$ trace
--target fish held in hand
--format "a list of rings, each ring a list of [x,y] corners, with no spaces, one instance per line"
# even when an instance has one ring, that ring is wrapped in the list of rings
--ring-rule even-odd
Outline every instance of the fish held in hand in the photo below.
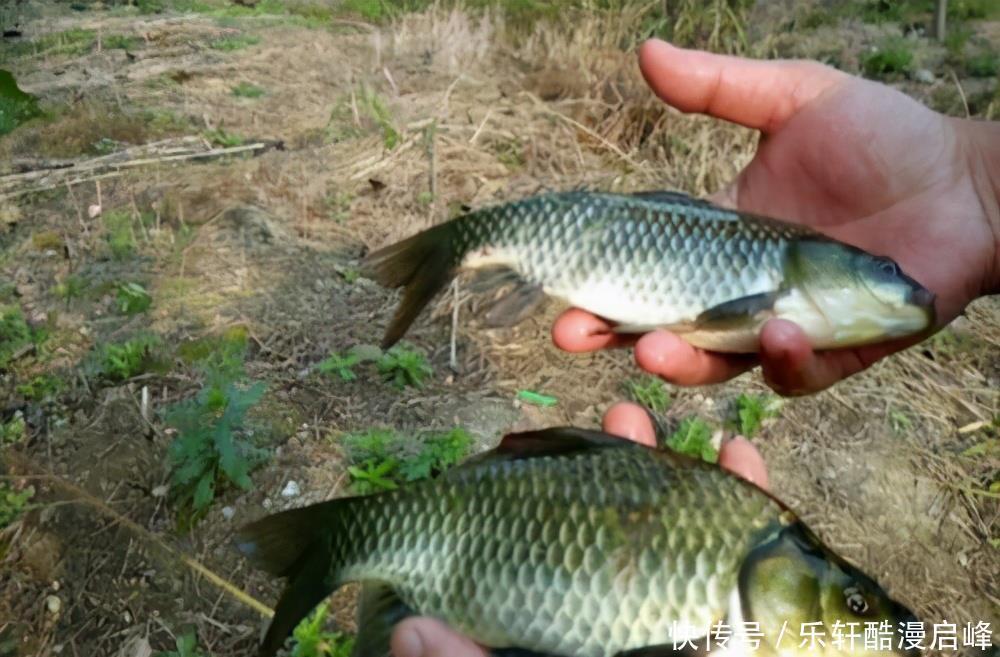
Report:
[[[754,485],[711,464],[592,431],[558,428],[506,436],[498,448],[431,479],[372,496],[338,499],[266,517],[239,530],[236,545],[257,566],[289,580],[260,650],[263,657],[273,655],[304,616],[335,589],[351,580],[362,582],[355,656],[387,657],[393,625],[411,614],[433,616],[499,654],[592,657],[685,654],[671,647],[689,639],[703,648],[710,628],[729,627],[731,652],[744,655],[875,654],[859,640],[833,648],[835,630],[887,623],[894,637],[899,624],[916,620],[875,582],[828,549],[783,504]],[[824,637],[825,650],[806,640],[809,634]],[[712,653],[723,652],[713,640]]]
[[[471,212],[369,254],[362,266],[362,273],[387,287],[406,287],[401,303],[384,337],[384,348],[399,340],[430,300],[462,269],[506,268],[547,294],[619,324],[618,332],[640,332],[665,327],[695,346],[722,352],[758,352],[760,329],[769,318],[785,318],[801,326],[815,349],[857,346],[927,332],[934,324],[934,295],[902,271],[895,262],[828,238],[803,226],[730,210],[673,191],[618,194],[575,191],[543,195]]]

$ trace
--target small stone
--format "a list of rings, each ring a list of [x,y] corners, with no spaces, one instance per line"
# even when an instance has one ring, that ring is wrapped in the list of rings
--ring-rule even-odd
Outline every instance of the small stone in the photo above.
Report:
[[[152,488],[152,496],[159,498],[164,497],[168,494],[169,489],[167,485],[160,485]]]
[[[58,614],[61,610],[61,600],[58,596],[52,595],[46,596],[46,608],[52,615]]]
[[[230,506],[224,506],[222,509],[222,515],[226,520],[230,520],[234,517],[235,513],[235,509]]]
[[[60,590],[61,586],[60,582],[58,580],[54,580],[51,584],[52,591],[56,591],[56,592]]]
[[[101,214],[102,210],[101,206],[97,204],[91,204],[88,208],[88,214],[89,218],[93,219],[97,217],[97,216]]]
[[[300,488],[297,482],[293,480],[289,480],[281,492],[281,496],[286,498],[290,498],[297,497],[300,493]]]
[[[267,510],[268,510],[272,507],[272,503],[270,499],[271,498],[265,498],[262,504],[263,508]]]
[[[912,76],[914,80],[923,84],[933,84],[936,80],[935,74],[927,69],[917,69]]]

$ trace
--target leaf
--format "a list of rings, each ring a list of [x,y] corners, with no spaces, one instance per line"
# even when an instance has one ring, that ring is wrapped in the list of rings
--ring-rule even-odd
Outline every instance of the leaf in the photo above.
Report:
[[[532,404],[544,407],[550,407],[556,405],[558,402],[558,398],[528,390],[519,390],[517,397],[522,400]]]
[[[214,498],[214,491],[215,487],[214,478],[214,472],[205,472],[198,482],[193,495],[192,506],[195,511],[200,511],[207,507]]]

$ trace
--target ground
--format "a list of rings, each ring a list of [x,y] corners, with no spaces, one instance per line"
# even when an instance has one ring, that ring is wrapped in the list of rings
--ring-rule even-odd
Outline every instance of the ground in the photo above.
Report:
[[[406,434],[464,426],[484,450],[508,430],[565,423],[591,427],[639,374],[627,351],[574,356],[557,351],[548,338],[555,304],[511,329],[486,329],[480,319],[491,298],[462,282],[437,300],[406,337],[434,368],[423,387],[395,388],[362,363],[353,381],[315,371],[329,354],[376,343],[399,297],[357,274],[358,256],[442,219],[462,207],[515,198],[544,189],[678,189],[702,195],[722,186],[752,156],[756,137],[751,131],[663,109],[641,83],[630,47],[645,33],[664,28],[627,3],[619,12],[582,11],[536,24],[495,11],[430,9],[385,18],[308,3],[263,2],[253,9],[220,1],[115,6],[38,1],[1,17],[24,34],[4,39],[0,62],[48,113],[0,139],[0,309],[23,316],[31,337],[0,359],[0,421],[26,428],[4,446],[5,492],[35,491],[24,513],[0,534],[0,655],[141,655],[175,648],[174,636],[192,626],[206,655],[249,655],[266,621],[254,604],[274,605],[278,583],[250,570],[231,545],[234,528],[269,511],[345,494],[349,482],[342,436],[383,426]],[[773,488],[829,543],[926,619],[1000,624],[1000,454],[1000,299],[986,297],[932,339],[818,395],[788,400],[753,439],[769,464]],[[812,2],[784,2],[753,11],[745,44],[708,32],[687,35],[712,48],[812,58],[884,78],[940,111],[996,120],[1000,113],[995,54],[1000,48],[1000,22],[994,17],[963,19],[951,28],[963,41],[944,48],[919,35],[903,17],[861,19]],[[163,414],[204,387],[200,351],[222,351],[228,343],[246,343],[246,377],[268,386],[246,421],[265,457],[247,490],[221,485],[201,522],[186,526],[171,499],[168,447],[178,434]],[[666,433],[694,415],[729,435],[736,397],[768,392],[756,371],[723,385],[694,389],[667,387],[670,404],[657,415]],[[110,372],[105,347],[137,339],[153,340],[123,377]],[[121,304],[123,283],[139,284],[150,306],[140,311]],[[350,594],[334,598],[333,618],[351,629]],[[557,398],[553,406],[537,406],[517,399],[525,389]]]

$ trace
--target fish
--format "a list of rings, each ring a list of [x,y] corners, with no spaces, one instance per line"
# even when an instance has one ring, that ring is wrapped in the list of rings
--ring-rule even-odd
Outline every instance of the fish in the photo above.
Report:
[[[436,617],[499,655],[585,657],[688,656],[712,640],[712,652],[737,655],[749,647],[766,655],[816,654],[822,650],[802,637],[821,636],[829,646],[836,628],[854,628],[860,637],[871,623],[888,633],[892,651],[911,655],[890,638],[917,618],[873,580],[828,548],[786,505],[757,486],[710,463],[586,429],[557,427],[506,435],[497,446],[433,478],[374,495],[339,498],[271,515],[238,529],[235,546],[254,566],[288,580],[260,648],[260,657],[271,657],[310,610],[346,582],[361,582],[355,657],[387,657],[392,628],[412,614]],[[728,626],[731,654],[716,644]],[[875,654],[858,640],[850,654]]]
[[[802,225],[723,208],[678,192],[660,191],[617,194],[577,190],[544,194],[470,212],[369,253],[361,262],[361,274],[388,288],[405,287],[404,295],[383,337],[384,349],[400,340],[428,302],[461,270],[511,271],[522,284],[500,313],[528,315],[518,304],[539,301],[532,289],[615,322],[617,332],[634,333],[663,328],[675,333],[694,346],[719,352],[748,353],[760,351],[759,329],[771,318],[784,318],[799,324],[815,349],[852,347],[928,332],[935,322],[935,295],[901,270],[896,261],[832,239]]]

